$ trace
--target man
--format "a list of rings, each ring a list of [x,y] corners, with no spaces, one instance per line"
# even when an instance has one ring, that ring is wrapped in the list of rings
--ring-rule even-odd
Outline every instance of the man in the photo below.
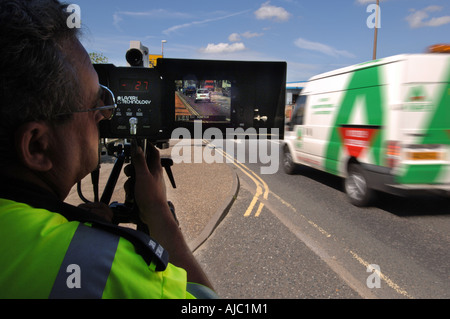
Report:
[[[2,180],[0,187],[0,298],[184,298],[213,296],[211,284],[190,251],[168,206],[158,150],[152,148],[148,167],[141,148],[134,147],[132,157],[135,174],[135,198],[142,220],[148,227],[152,239],[141,233],[117,227],[83,209],[62,203],[73,185],[95,169],[98,163],[98,123],[111,116],[115,101],[109,89],[99,85],[98,78],[87,53],[77,38],[77,30],[68,28],[66,7],[55,0],[0,0],[0,146],[1,150],[0,173]],[[167,251],[171,262],[167,264]]]

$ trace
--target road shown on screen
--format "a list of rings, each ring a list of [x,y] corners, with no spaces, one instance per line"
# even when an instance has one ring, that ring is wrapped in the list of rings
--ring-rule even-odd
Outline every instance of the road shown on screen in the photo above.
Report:
[[[178,120],[183,119],[179,117],[186,116],[187,121],[192,115],[199,119],[206,118],[206,119],[211,116],[217,117],[218,116],[222,116],[229,119],[230,115],[230,105],[231,107],[230,97],[226,96],[219,92],[210,92],[210,102],[204,100],[200,100],[196,102],[195,94],[189,95],[177,91],[175,94],[175,115]]]

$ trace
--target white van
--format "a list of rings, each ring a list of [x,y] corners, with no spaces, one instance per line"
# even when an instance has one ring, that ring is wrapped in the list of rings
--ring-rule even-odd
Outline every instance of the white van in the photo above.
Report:
[[[450,54],[438,53],[427,54],[399,55],[344,68],[312,77],[306,84],[296,103],[291,120],[287,125],[284,140],[284,156],[283,165],[286,172],[292,174],[297,164],[307,165],[345,178],[345,190],[351,202],[358,206],[368,206],[376,190],[400,194],[399,190],[442,190],[446,192],[450,191]]]

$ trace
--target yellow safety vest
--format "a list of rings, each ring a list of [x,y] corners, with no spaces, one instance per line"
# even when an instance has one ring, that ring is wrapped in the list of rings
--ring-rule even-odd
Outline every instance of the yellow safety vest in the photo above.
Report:
[[[161,298],[206,298],[217,297],[209,288],[187,282],[186,271],[167,262],[168,258],[167,252],[155,241],[143,233],[97,221],[91,222],[70,221],[60,214],[41,208],[37,208],[21,202],[0,198],[0,298]],[[81,209],[62,203],[63,207],[77,214]],[[49,198],[42,196],[44,207],[48,204]]]

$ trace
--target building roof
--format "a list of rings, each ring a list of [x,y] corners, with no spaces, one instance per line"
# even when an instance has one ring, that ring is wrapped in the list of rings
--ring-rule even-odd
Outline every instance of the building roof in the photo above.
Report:
[[[293,82],[287,82],[286,85],[286,89],[294,90],[296,89],[300,90],[304,88],[304,86],[307,81],[297,81]]]

